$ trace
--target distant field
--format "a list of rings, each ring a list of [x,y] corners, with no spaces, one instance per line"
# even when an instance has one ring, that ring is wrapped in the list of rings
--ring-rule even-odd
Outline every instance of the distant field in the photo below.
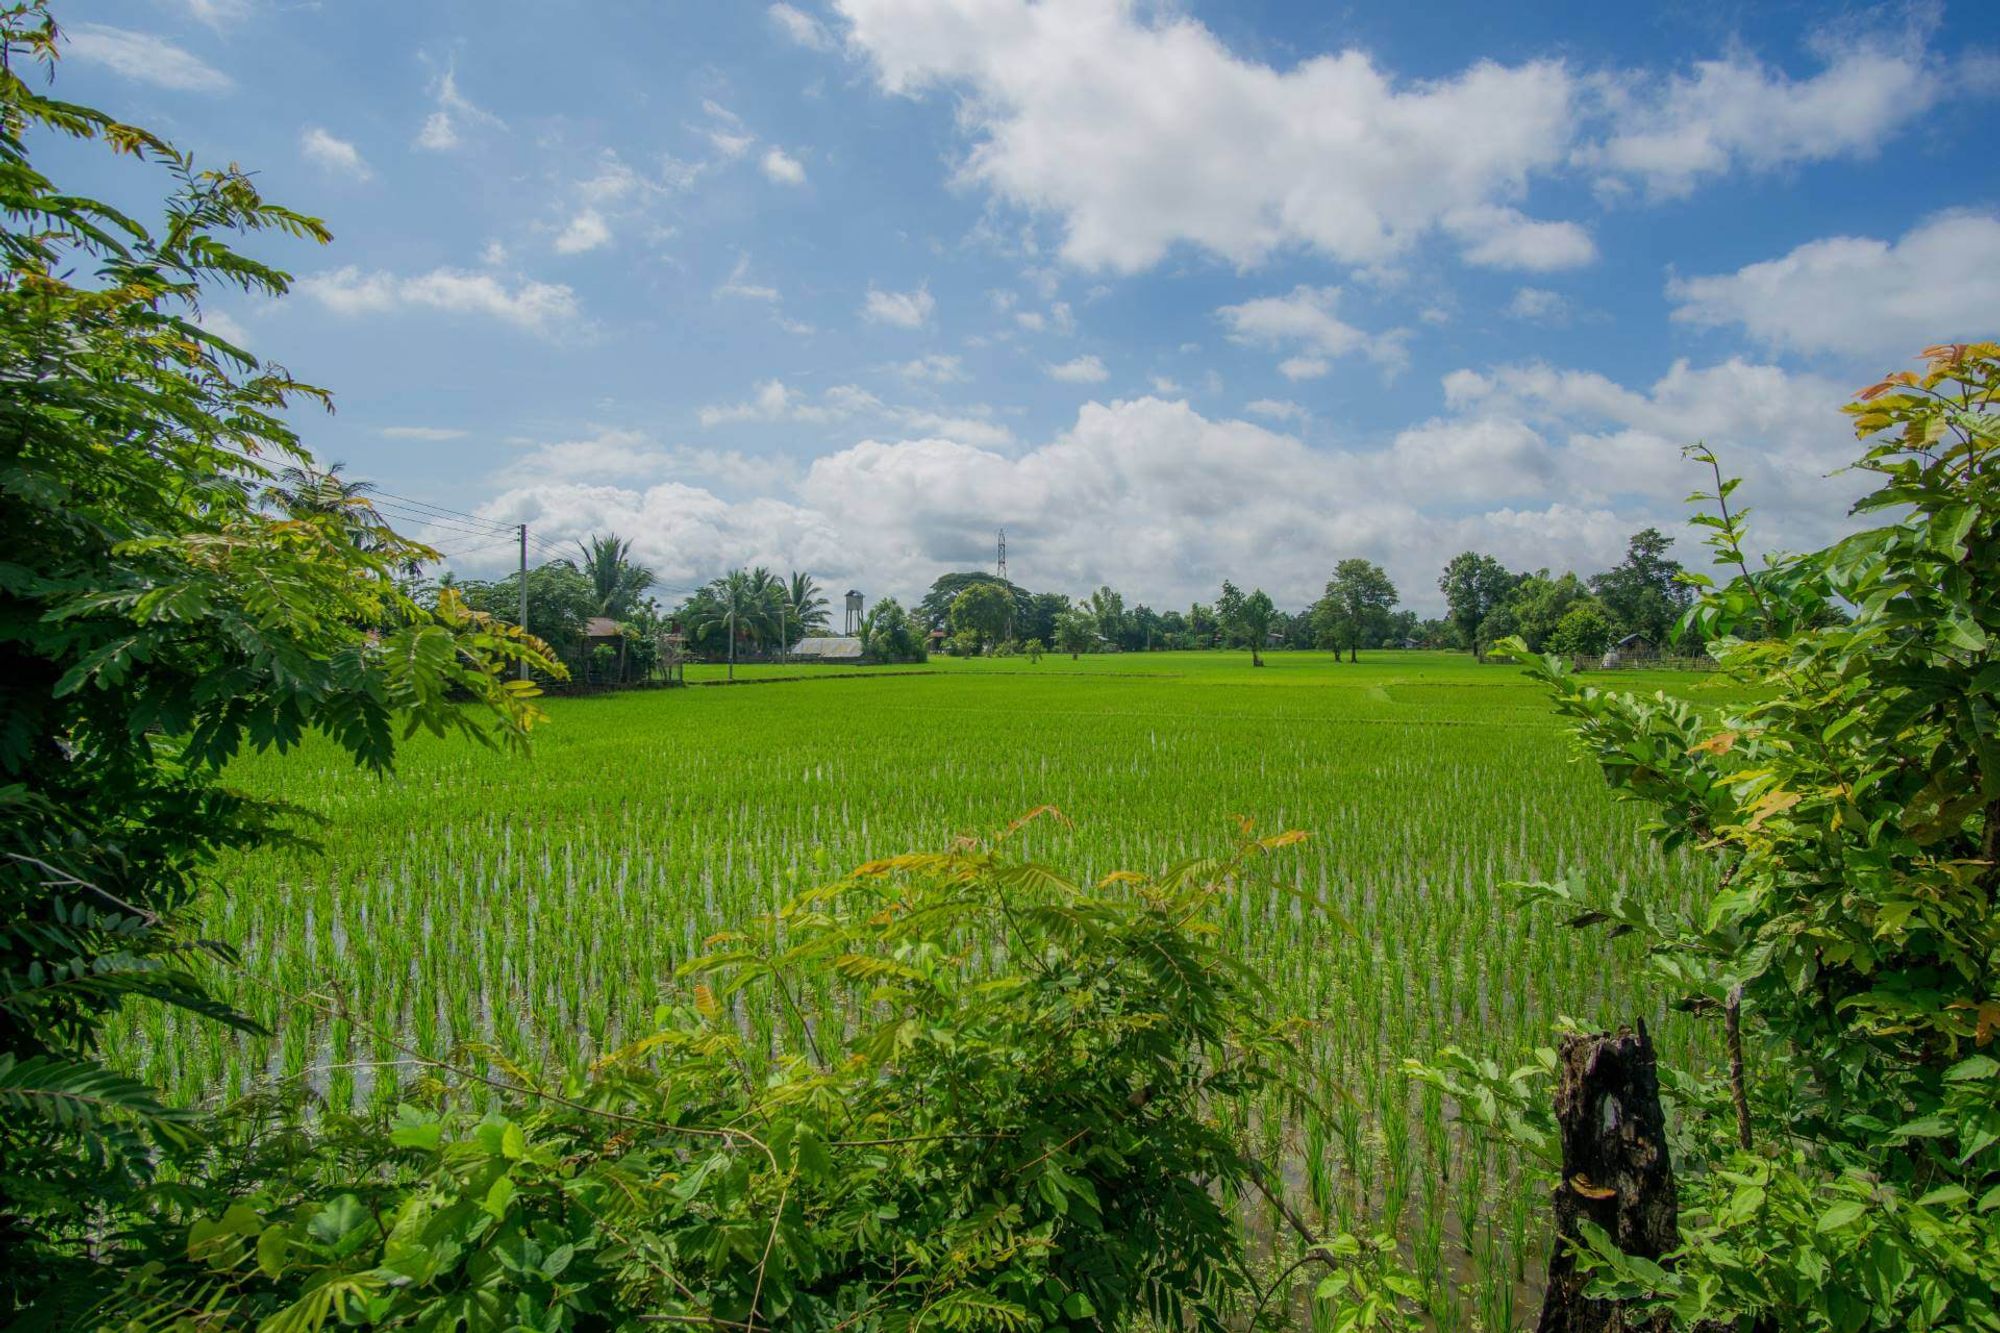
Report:
[[[1371,1215],[1403,1232],[1499,1326],[1530,1263],[1542,1202],[1517,1185],[1513,1161],[1469,1147],[1437,1106],[1425,1108],[1395,1071],[1400,1058],[1457,1042],[1514,1062],[1564,1015],[1606,1025],[1644,1015],[1675,1060],[1698,1035],[1633,982],[1629,957],[1540,913],[1521,913],[1495,885],[1509,878],[1571,874],[1597,885],[1640,882],[1671,900],[1697,889],[1690,867],[1655,855],[1588,766],[1576,764],[1540,693],[1514,670],[1449,654],[1375,653],[1352,665],[1316,653],[1274,653],[1255,671],[1244,654],[1158,654],[936,662],[914,669],[739,667],[743,679],[805,674],[803,681],[553,700],[529,761],[423,739],[408,746],[397,778],[373,781],[339,763],[329,747],[239,765],[237,783],[323,814],[320,852],[272,851],[228,863],[208,929],[244,946],[251,970],[296,991],[339,979],[369,1013],[431,1051],[486,1040],[529,1062],[577,1058],[643,1030],[675,967],[708,935],[856,862],[998,827],[1038,804],[1059,806],[1074,826],[1037,825],[1023,848],[1080,878],[1222,849],[1239,813],[1267,832],[1298,827],[1313,836],[1279,865],[1325,913],[1264,890],[1240,896],[1228,912],[1230,935],[1314,1026],[1308,1053],[1340,1115],[1331,1133],[1307,1142],[1272,1117],[1255,1132],[1279,1137],[1316,1209],[1350,1226]],[[243,1088],[262,1070],[309,1078],[336,1103],[394,1100],[393,1077],[361,1066],[396,1054],[342,1025],[285,1025],[277,1042],[247,1041],[146,1008],[126,1035],[133,1062],[186,1095]],[[1715,678],[1616,673],[1606,684],[1717,699]],[[259,990],[243,988],[245,1007],[276,1016]],[[722,668],[696,667],[689,680],[719,679]]]

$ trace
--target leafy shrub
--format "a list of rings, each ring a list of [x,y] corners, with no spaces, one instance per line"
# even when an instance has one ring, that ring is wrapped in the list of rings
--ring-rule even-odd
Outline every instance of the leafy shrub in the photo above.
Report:
[[[440,1062],[427,1062],[430,1093],[384,1132],[364,1122],[336,1122],[319,1135],[260,1120],[177,1187],[148,1194],[144,1246],[98,1320],[164,1319],[198,1298],[209,1327],[317,1328],[336,1321],[386,1327],[638,1328],[646,1319],[782,1329],[1115,1327],[1144,1316],[1165,1327],[1221,1328],[1252,1296],[1233,1198],[1258,1170],[1217,1110],[1266,1089],[1292,1087],[1294,1026],[1268,1018],[1265,983],[1217,945],[1210,912],[1258,858],[1298,835],[1255,840],[1246,833],[1233,857],[1176,866],[1156,879],[1120,872],[1089,892],[1043,868],[976,845],[874,862],[712,946],[684,970],[692,1000],[661,1012],[656,1031],[580,1072],[543,1080],[523,1071],[482,1084]],[[744,1005],[775,1006],[791,1018],[790,1053],[775,1054],[738,1025]]]
[[[1745,517],[1709,451],[1689,451],[1714,471],[1713,513],[1699,517],[1727,579],[1692,576],[1704,593],[1685,621],[1753,701],[1721,717],[1679,701],[1599,692],[1561,662],[1511,647],[1545,683],[1617,795],[1649,809],[1656,838],[1714,859],[1719,886],[1701,915],[1684,921],[1655,909],[1641,892],[1600,893],[1566,882],[1532,886],[1530,896],[1567,905],[1577,926],[1607,924],[1646,940],[1654,967],[1693,1008],[1720,1016],[1732,1059],[1721,1069],[1684,1072],[1671,1081],[1680,1106],[1684,1246],[1671,1269],[1624,1257],[1599,1237],[1590,1256],[1600,1293],[1666,1305],[1683,1321],[1718,1319],[1824,1330],[2000,1328],[2000,1066],[1991,1049],[2000,1025],[2000,474],[2000,344],[1931,347],[1923,372],[1891,375],[1847,408],[1867,446],[1855,466],[1879,480],[1856,512],[1887,520],[1820,551],[1753,566],[1744,554]]]
[[[288,748],[318,730],[374,770],[390,765],[397,728],[456,732],[490,743],[518,743],[538,717],[530,686],[503,678],[520,661],[559,674],[543,645],[442,595],[433,609],[415,604],[399,581],[411,561],[434,553],[398,537],[312,467],[281,411],[325,395],[202,328],[194,319],[201,291],[219,284],[270,297],[286,291],[287,275],[230,248],[235,234],[271,231],[315,242],[328,238],[319,221],[265,202],[241,171],[203,171],[150,132],[32,91],[21,74],[55,58],[56,32],[39,3],[0,6],[0,383],[0,524],[9,546],[0,570],[0,1293],[23,1303],[107,1246],[108,1222],[167,1156],[199,1140],[198,1119],[102,1064],[97,1047],[105,1014],[132,1000],[174,1005],[240,1028],[249,1025],[209,993],[202,968],[230,953],[202,939],[180,915],[214,852],[271,837],[281,811],[222,787],[219,772],[242,749]],[[173,187],[157,234],[122,212],[62,190],[32,166],[27,145],[36,134],[87,141],[157,164]],[[312,493],[286,492],[286,464]]]

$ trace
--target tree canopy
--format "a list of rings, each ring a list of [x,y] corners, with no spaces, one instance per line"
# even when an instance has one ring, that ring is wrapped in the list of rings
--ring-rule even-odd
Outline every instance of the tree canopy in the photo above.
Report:
[[[983,571],[949,572],[939,576],[914,610],[913,614],[925,631],[951,628],[951,609],[958,596],[970,587],[979,584],[992,584],[1003,588],[1013,600],[1018,617],[1024,619],[1031,597],[1026,589],[1012,583],[1002,581],[997,575]]]
[[[1015,604],[1006,587],[996,582],[975,582],[967,586],[953,601],[951,611],[951,624],[954,629],[974,634],[976,646],[980,648],[1003,641],[1015,615]]]
[[[569,563],[591,584],[595,607],[591,614],[623,621],[639,609],[643,595],[657,581],[652,570],[631,560],[631,541],[614,535],[596,536],[578,543],[579,557]]]
[[[1344,647],[1353,661],[1358,661],[1358,652],[1364,641],[1379,642],[1388,632],[1389,613],[1400,598],[1391,579],[1380,566],[1361,558],[1349,558],[1339,562],[1311,616],[1322,640],[1338,651]]]
[[[1446,599],[1449,618],[1457,629],[1463,645],[1476,651],[1480,644],[1480,627],[1487,617],[1503,604],[1517,581],[1498,560],[1489,555],[1468,551],[1455,556],[1447,565],[1437,584]]]

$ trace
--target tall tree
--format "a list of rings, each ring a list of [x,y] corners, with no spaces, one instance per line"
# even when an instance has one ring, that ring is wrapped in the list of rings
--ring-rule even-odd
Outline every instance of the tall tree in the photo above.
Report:
[[[1212,609],[1218,645],[1222,647],[1234,647],[1240,642],[1239,629],[1245,595],[1230,581],[1225,579]]]
[[[1362,558],[1350,558],[1339,562],[1315,611],[1314,621],[1323,634],[1330,635],[1337,654],[1341,646],[1347,647],[1350,661],[1358,661],[1358,650],[1364,640],[1375,643],[1387,632],[1388,615],[1400,597],[1388,575],[1379,565]]]
[[[1186,628],[1193,641],[1190,646],[1200,648],[1218,646],[1215,641],[1219,628],[1213,608],[1194,601],[1186,616]]]
[[[961,571],[939,576],[913,612],[926,631],[950,627],[951,605],[962,591],[976,583],[991,583],[1005,588],[1015,603],[1017,621],[1023,619],[1031,596],[1026,589],[1006,581],[987,571]]]
[[[1052,592],[1032,594],[1021,616],[1016,623],[1016,635],[1023,640],[1039,640],[1046,644],[1054,643],[1057,618],[1071,607],[1068,595]]]
[[[1569,612],[1580,604],[1593,601],[1589,587],[1573,573],[1567,572],[1558,577],[1551,577],[1546,569],[1520,578],[1506,601],[1512,622],[1505,632],[1519,635],[1533,651],[1540,651]],[[1501,635],[1486,640],[1492,642]]]
[[[968,586],[954,601],[952,608],[952,626],[955,630],[972,632],[980,649],[1004,639],[1014,613],[1014,603],[1003,584],[983,582]]]
[[[728,660],[727,678],[732,680],[739,642],[766,642],[782,634],[784,619],[781,586],[766,568],[734,570],[710,582],[682,608],[691,635],[706,637],[720,632],[724,637]]]
[[[527,630],[549,645],[559,659],[572,662],[580,649],[589,617],[602,614],[600,598],[591,582],[568,560],[555,560],[527,570]],[[454,585],[468,606],[509,624],[519,620],[521,599],[521,575],[517,573],[495,581],[467,580]]]
[[[1448,614],[1468,649],[1476,653],[1481,650],[1480,626],[1490,614],[1504,603],[1516,580],[1499,561],[1488,555],[1467,551],[1453,558],[1440,576],[1438,587],[1447,600]]]
[[[636,610],[644,593],[656,580],[653,570],[630,560],[631,541],[612,535],[599,537],[594,535],[588,541],[578,542],[579,557],[569,562],[591,585],[596,604],[594,614],[624,621]]]
[[[1095,622],[1088,614],[1079,609],[1065,609],[1056,619],[1053,642],[1060,651],[1069,651],[1074,661],[1080,653],[1094,648],[1096,641]]]
[[[1122,646],[1126,618],[1123,595],[1107,585],[1100,585],[1084,602],[1084,608],[1094,621],[1097,634],[1107,642]]]
[[[1618,566],[1591,579],[1592,588],[1626,632],[1643,634],[1656,646],[1664,646],[1692,599],[1692,589],[1679,580],[1683,566],[1668,555],[1673,540],[1651,526],[1631,536],[1626,557]]]
[[[1217,618],[1234,639],[1249,644],[1254,667],[1263,667],[1261,651],[1277,613],[1274,602],[1259,588],[1246,596],[1226,580],[1216,603]]]
[[[281,466],[261,489],[266,503],[295,518],[314,516],[337,518],[345,527],[356,546],[375,551],[398,541],[389,524],[375,508],[372,497],[377,489],[374,483],[344,476],[345,464],[337,460],[323,467],[304,459]],[[424,561],[420,556],[408,556],[399,564],[402,574],[413,578],[421,574]]]
[[[824,634],[830,628],[829,602],[811,575],[798,571],[792,571],[787,581],[784,599],[786,620],[784,639],[788,647],[807,635]]]

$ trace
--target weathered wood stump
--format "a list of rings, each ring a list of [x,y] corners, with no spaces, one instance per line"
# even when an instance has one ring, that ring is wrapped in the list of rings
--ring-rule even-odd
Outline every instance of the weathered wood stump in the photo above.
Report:
[[[1671,1321],[1665,1314],[1629,1309],[1624,1303],[1584,1298],[1584,1277],[1577,1272],[1570,1246],[1586,1219],[1603,1228],[1624,1252],[1657,1260],[1678,1245],[1677,1192],[1665,1136],[1654,1049],[1642,1022],[1636,1032],[1622,1028],[1615,1034],[1568,1035],[1561,1039],[1555,1109],[1561,1137],[1562,1177],[1554,1192],[1555,1241],[1549,1258],[1547,1288],[1538,1325],[1538,1333],[1670,1333]]]

